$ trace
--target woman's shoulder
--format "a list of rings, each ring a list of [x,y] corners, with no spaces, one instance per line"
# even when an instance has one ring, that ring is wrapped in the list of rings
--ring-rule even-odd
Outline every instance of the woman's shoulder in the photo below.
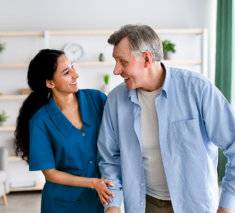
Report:
[[[104,93],[99,90],[93,89],[83,89],[79,90],[80,95],[84,96],[88,99],[93,99],[95,101],[100,101],[105,102],[107,98],[107,97]]]
[[[38,109],[34,114],[30,120],[30,123],[37,124],[37,123],[39,124],[44,121],[45,122],[47,122],[49,115],[48,117],[48,113],[46,109],[46,105],[44,105]]]

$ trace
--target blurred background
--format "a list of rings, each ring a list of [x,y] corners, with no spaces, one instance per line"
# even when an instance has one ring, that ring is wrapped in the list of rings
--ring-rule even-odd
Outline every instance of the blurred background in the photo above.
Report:
[[[4,205],[4,199],[0,200],[0,212],[40,212],[40,195],[44,182],[44,178],[40,172],[29,172],[27,164],[14,155],[14,149],[13,145],[15,124],[19,109],[23,101],[29,92],[26,79],[28,63],[40,49],[47,48],[64,49],[78,67],[80,88],[92,88],[101,90],[107,93],[124,80],[112,74],[114,63],[112,56],[112,47],[107,42],[109,35],[123,25],[128,24],[146,24],[155,29],[162,41],[167,41],[171,42],[171,48],[165,49],[171,51],[169,58],[164,58],[164,63],[168,66],[177,66],[199,72],[216,84],[230,102],[235,105],[235,95],[233,69],[234,65],[232,61],[234,46],[232,39],[234,26],[233,17],[234,6],[231,0],[144,0],[121,0],[117,1],[107,0],[89,0],[85,1],[77,0],[42,0],[38,1],[32,0],[0,0],[0,113],[8,115],[0,129],[0,147],[4,147],[9,151],[7,174],[10,191],[7,195],[8,205]],[[224,174],[224,166],[226,162],[221,149],[218,170],[218,176],[220,181]],[[19,199],[23,200],[25,204],[21,205]],[[30,203],[36,207],[30,208]]]

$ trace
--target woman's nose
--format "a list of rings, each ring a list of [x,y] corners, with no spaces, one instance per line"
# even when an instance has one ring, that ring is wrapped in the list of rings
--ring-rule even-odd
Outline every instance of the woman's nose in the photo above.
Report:
[[[78,78],[79,76],[78,71],[75,69],[73,69],[73,78]]]

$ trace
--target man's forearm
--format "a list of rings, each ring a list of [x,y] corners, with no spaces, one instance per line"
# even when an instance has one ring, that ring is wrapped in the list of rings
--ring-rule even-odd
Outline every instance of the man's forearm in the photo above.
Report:
[[[105,213],[120,213],[120,209],[117,207],[113,207],[115,206],[111,207],[110,207],[106,209]]]

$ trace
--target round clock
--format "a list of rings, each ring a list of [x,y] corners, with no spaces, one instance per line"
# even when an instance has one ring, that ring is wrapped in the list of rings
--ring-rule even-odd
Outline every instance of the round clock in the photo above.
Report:
[[[82,46],[77,43],[70,43],[66,45],[64,49],[65,54],[72,62],[79,61],[83,55],[84,54],[84,50],[83,50]]]

